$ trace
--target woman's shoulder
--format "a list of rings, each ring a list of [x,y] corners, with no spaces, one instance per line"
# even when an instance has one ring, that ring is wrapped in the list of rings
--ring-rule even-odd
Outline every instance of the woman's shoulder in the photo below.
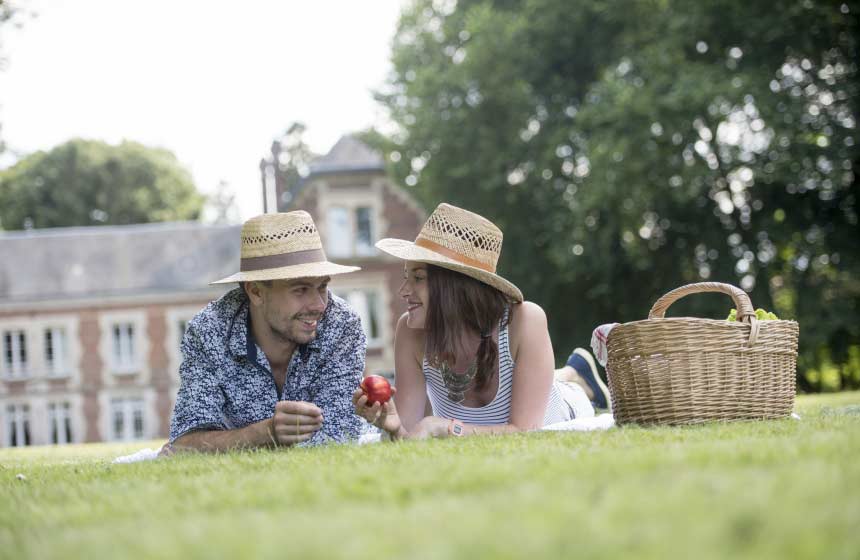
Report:
[[[532,326],[536,324],[542,323],[546,324],[547,320],[545,312],[541,306],[533,302],[528,301],[524,301],[514,306],[511,321],[511,328],[515,325],[521,325]]]
[[[511,318],[509,326],[509,336],[513,346],[517,346],[522,336],[541,330],[545,330],[548,328],[546,314],[542,307],[534,302],[525,301],[513,306]]]

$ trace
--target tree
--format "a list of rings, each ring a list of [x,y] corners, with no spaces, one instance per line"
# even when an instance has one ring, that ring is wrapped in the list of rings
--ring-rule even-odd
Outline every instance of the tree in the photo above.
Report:
[[[316,156],[305,142],[303,137],[307,127],[302,122],[293,122],[286,130],[282,136],[274,140],[271,147],[271,156],[261,160],[260,165],[262,177],[264,201],[264,208],[268,204],[266,187],[270,180],[274,186],[275,204],[278,211],[284,211],[296,196],[304,178],[308,175],[310,164]]]
[[[206,204],[203,211],[204,217],[204,221],[215,224],[223,224],[238,223],[240,219],[239,209],[236,204],[236,194],[230,187],[229,183],[223,180],[218,183],[215,192],[206,197]]]
[[[14,25],[20,28],[21,24],[18,17],[23,14],[21,8],[8,1],[0,1],[0,29],[5,26]],[[3,51],[4,44],[2,35],[0,35],[0,70],[4,69],[6,60]]]
[[[18,5],[13,5],[7,1],[0,0],[0,71],[5,70],[7,62],[4,52],[3,34],[2,31],[5,27],[7,30],[10,26],[19,27],[23,25],[22,19],[28,15],[33,18],[34,13],[21,9]],[[5,145],[2,138],[2,123],[0,123],[0,155],[5,151]]]
[[[737,283],[750,293],[753,303],[801,323],[802,385],[820,389],[824,363],[841,364],[842,377],[829,380],[833,385],[860,386],[860,260],[858,254],[857,120],[860,85],[858,78],[858,3],[784,2],[777,11],[771,4],[725,0],[702,3],[689,0],[603,0],[577,4],[562,0],[466,0],[455,4],[418,1],[403,13],[393,47],[393,78],[379,97],[398,126],[387,146],[394,171],[430,208],[443,199],[487,215],[505,231],[502,271],[548,310],[556,346],[585,341],[598,323],[642,319],[656,298],[681,284],[707,279]],[[724,317],[731,305],[715,295],[681,301],[673,311],[696,316]]]
[[[0,225],[4,229],[20,229],[111,224],[129,224],[162,221],[198,219],[205,199],[196,189],[189,173],[167,149],[147,147],[135,142],[125,141],[116,146],[97,141],[74,139],[47,152],[36,152],[0,173]]]

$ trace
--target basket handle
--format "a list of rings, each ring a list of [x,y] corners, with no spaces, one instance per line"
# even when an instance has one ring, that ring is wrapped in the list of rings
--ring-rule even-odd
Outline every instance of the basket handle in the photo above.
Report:
[[[685,285],[669,292],[657,300],[652,307],[648,315],[648,319],[663,318],[667,309],[677,300],[694,293],[719,292],[728,295],[733,299],[737,313],[737,320],[741,322],[750,323],[749,317],[755,317],[754,309],[747,294],[741,289],[729,284],[714,282],[704,282]]]

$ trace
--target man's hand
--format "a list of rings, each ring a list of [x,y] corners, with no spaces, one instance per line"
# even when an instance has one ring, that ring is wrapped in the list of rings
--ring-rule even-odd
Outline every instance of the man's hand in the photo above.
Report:
[[[312,403],[300,401],[280,401],[276,403],[274,415],[271,420],[271,429],[274,440],[278,445],[292,445],[309,440],[322,426],[323,419],[321,410]]]

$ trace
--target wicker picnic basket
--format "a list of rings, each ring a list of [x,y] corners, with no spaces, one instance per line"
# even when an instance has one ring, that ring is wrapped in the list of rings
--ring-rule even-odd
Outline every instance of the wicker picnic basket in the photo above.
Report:
[[[758,321],[748,295],[743,290],[728,284],[708,282],[687,285],[667,293],[654,304],[647,320],[619,324],[609,334],[607,341],[607,372],[614,416],[617,424],[674,425],[721,421],[782,418],[790,415],[794,402],[797,348],[799,332],[798,323],[786,320]],[[731,296],[738,311],[738,322],[697,318],[663,318],[666,311],[678,298],[702,292],[721,292]]]

